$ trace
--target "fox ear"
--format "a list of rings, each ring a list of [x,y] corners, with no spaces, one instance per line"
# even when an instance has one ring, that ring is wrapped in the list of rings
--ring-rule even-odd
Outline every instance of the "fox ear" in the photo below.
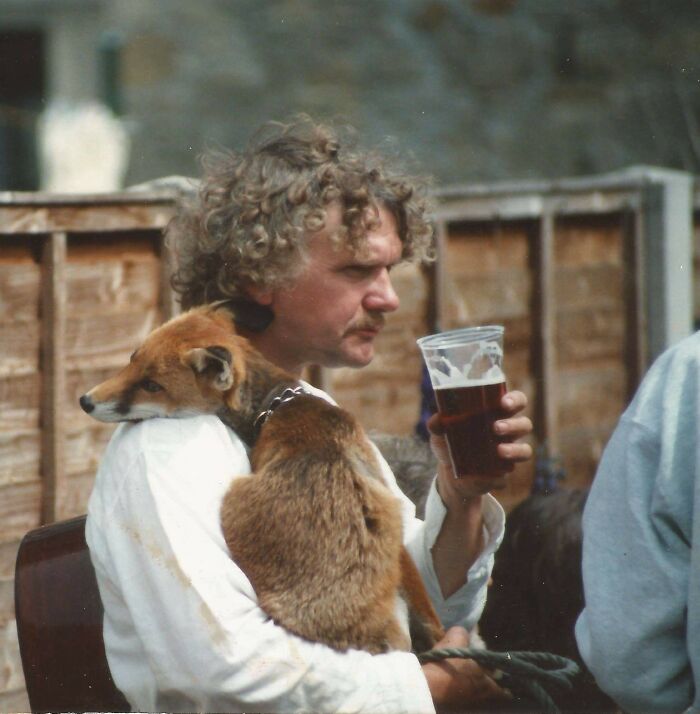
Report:
[[[210,346],[206,348],[194,348],[187,353],[187,360],[196,374],[210,376],[212,385],[218,390],[226,391],[233,385],[232,358],[231,352],[227,348],[220,346]]]

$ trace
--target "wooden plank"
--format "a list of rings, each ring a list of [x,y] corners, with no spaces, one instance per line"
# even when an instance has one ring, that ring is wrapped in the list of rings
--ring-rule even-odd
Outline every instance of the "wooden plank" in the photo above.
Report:
[[[98,204],[103,205],[117,205],[138,203],[149,204],[156,204],[171,203],[181,193],[196,190],[196,180],[185,177],[179,177],[173,176],[155,180],[146,184],[141,184],[121,190],[111,192],[85,193],[64,193],[48,191],[0,191],[0,206],[7,205],[25,206],[38,205],[56,205],[79,206]],[[166,183],[175,185],[169,187]]]
[[[69,518],[85,514],[88,502],[94,483],[94,473],[72,475],[66,482],[66,486],[61,495],[60,510],[62,514],[62,518]]]
[[[618,419],[626,404],[626,365],[619,360],[611,360],[605,364],[585,362],[576,369],[572,368],[560,372],[558,413],[560,430],[593,427],[604,422]]]
[[[65,321],[65,333],[66,337],[65,358],[67,367],[72,370],[85,369],[95,369],[125,366],[130,355],[158,323],[159,313],[156,307],[149,308],[143,307],[139,310],[107,315],[92,315],[72,317]]]
[[[19,539],[5,543],[0,543],[0,580],[6,580],[14,578],[16,560],[20,542]]]
[[[0,525],[0,542],[11,542],[24,536],[26,532],[40,525],[40,521],[42,485],[39,481],[29,483],[17,484],[6,486],[0,486]]]
[[[627,296],[629,308],[628,316],[629,324],[628,330],[634,330],[634,336],[629,339],[629,344],[633,346],[633,351],[628,389],[628,398],[632,397],[649,364],[648,317],[646,308],[647,302],[645,287],[648,283],[646,273],[645,240],[644,242],[645,223],[644,212],[638,207],[634,212],[626,240],[628,265],[627,277]]]
[[[64,423],[61,411],[65,397],[65,348],[66,318],[66,232],[52,233],[46,238],[42,256],[42,293],[41,297],[42,317],[42,351],[41,355],[43,395],[42,402],[42,437],[41,444],[43,489],[41,523],[50,523],[61,517],[57,507],[64,479]]]
[[[494,216],[507,220],[527,218],[536,219],[543,213],[544,206],[556,203],[558,215],[598,214],[616,213],[638,203],[638,188],[627,189],[599,191],[587,191],[578,193],[554,192],[549,193],[535,192],[510,192],[486,191],[480,195],[474,192],[469,195],[441,196],[439,206],[434,213],[436,220],[455,221],[465,217],[481,220],[493,220]]]
[[[5,649],[7,632],[6,631],[7,625],[13,621],[14,617],[14,584],[12,579],[4,579],[0,581],[0,653]],[[0,691],[2,688],[3,678],[0,673]]]
[[[126,258],[104,260],[98,253],[93,255],[93,262],[77,261],[69,261],[66,268],[66,297],[72,321],[81,316],[99,316],[103,319],[111,319],[113,315],[149,309],[157,305],[159,297],[159,263],[154,255],[144,260],[134,260]]]
[[[173,203],[151,204],[134,201],[125,204],[91,203],[71,205],[52,205],[48,204],[26,205],[0,205],[0,242],[3,234],[38,234],[60,232],[69,232],[73,233],[158,228],[165,228],[173,214]]]
[[[17,377],[39,373],[39,347],[41,327],[37,320],[23,322],[0,322],[0,378]]]
[[[69,481],[77,474],[90,474],[94,478],[100,461],[116,425],[97,422],[86,415],[76,415],[76,421],[66,435],[65,454],[66,489],[69,487]]]
[[[429,333],[436,333],[444,329],[446,314],[449,288],[446,273],[446,263],[448,239],[448,227],[446,221],[438,220],[436,226],[436,260],[431,269],[431,280],[428,285],[430,292],[428,297],[430,312],[426,317],[429,321],[427,325]]]
[[[625,272],[622,267],[609,264],[595,265],[583,265],[576,268],[564,267],[557,263],[555,280],[558,312],[578,308],[612,308],[622,312],[625,300],[624,288],[625,278]]]
[[[23,688],[19,690],[3,692],[0,693],[0,712],[29,712],[30,710],[29,702],[26,690]]]
[[[20,655],[17,633],[16,621],[14,617],[14,601],[9,617],[0,622],[0,661],[2,665],[0,669],[0,691],[5,692],[20,691],[24,686],[24,678]],[[9,580],[10,592],[14,596],[13,583]],[[12,710],[4,709],[0,711],[14,711]]]
[[[37,321],[39,310],[39,291],[40,271],[38,266],[32,260],[14,260],[9,258],[0,261],[0,322],[5,323]]]
[[[554,259],[555,219],[552,211],[548,206],[541,215],[538,239],[536,276],[537,288],[536,312],[535,323],[540,326],[537,334],[539,361],[539,370],[538,381],[540,388],[537,400],[538,410],[537,422],[541,424],[540,440],[550,457],[555,457],[559,450],[557,402],[558,395],[557,380],[556,320],[555,295],[555,272]]]
[[[0,432],[0,486],[35,481],[39,482],[41,475],[41,431],[35,428]]]
[[[589,363],[596,360],[607,361],[614,359],[622,363],[625,356],[625,316],[622,304],[613,308],[581,306],[575,309],[561,309],[557,311],[554,343],[557,353],[557,364],[559,368]]]

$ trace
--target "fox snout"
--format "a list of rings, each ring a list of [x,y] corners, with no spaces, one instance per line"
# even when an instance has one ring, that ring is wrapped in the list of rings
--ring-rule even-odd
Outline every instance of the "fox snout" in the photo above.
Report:
[[[95,406],[94,403],[88,394],[84,394],[79,398],[79,403],[82,409],[88,414],[94,411]]]

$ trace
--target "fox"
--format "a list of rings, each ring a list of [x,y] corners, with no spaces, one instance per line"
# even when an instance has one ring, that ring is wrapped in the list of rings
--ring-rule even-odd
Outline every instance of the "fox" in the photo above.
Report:
[[[134,421],[156,417],[177,418],[207,414],[216,415],[250,446],[251,474],[235,477],[221,504],[220,523],[231,557],[249,579],[262,610],[276,623],[305,639],[325,644],[337,650],[360,649],[375,654],[396,650],[421,652],[429,649],[445,635],[417,568],[403,543],[400,504],[383,479],[376,453],[357,418],[323,398],[304,392],[296,378],[267,360],[241,332],[254,328],[235,301],[222,301],[185,311],[154,330],[132,354],[129,363],[116,374],[79,397],[80,407],[92,417],[103,422]],[[402,626],[398,613],[404,605],[408,610],[409,628]]]

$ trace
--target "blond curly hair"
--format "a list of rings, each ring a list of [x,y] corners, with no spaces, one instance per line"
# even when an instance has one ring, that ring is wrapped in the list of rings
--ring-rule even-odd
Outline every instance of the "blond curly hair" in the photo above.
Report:
[[[434,230],[430,220],[426,180],[410,177],[390,168],[386,160],[375,153],[357,150],[351,141],[341,142],[341,131],[330,126],[316,123],[304,114],[287,123],[272,122],[264,126],[243,152],[212,152],[203,158],[204,175],[196,200],[182,202],[168,230],[168,244],[177,256],[178,267],[171,281],[184,309],[217,300],[246,297],[246,286],[272,290],[292,282],[304,265],[308,236],[325,227],[327,207],[334,202],[342,208],[341,227],[333,238],[359,253],[368,230],[377,226],[377,205],[385,207],[394,216],[403,246],[402,259],[421,262],[433,258]]]

